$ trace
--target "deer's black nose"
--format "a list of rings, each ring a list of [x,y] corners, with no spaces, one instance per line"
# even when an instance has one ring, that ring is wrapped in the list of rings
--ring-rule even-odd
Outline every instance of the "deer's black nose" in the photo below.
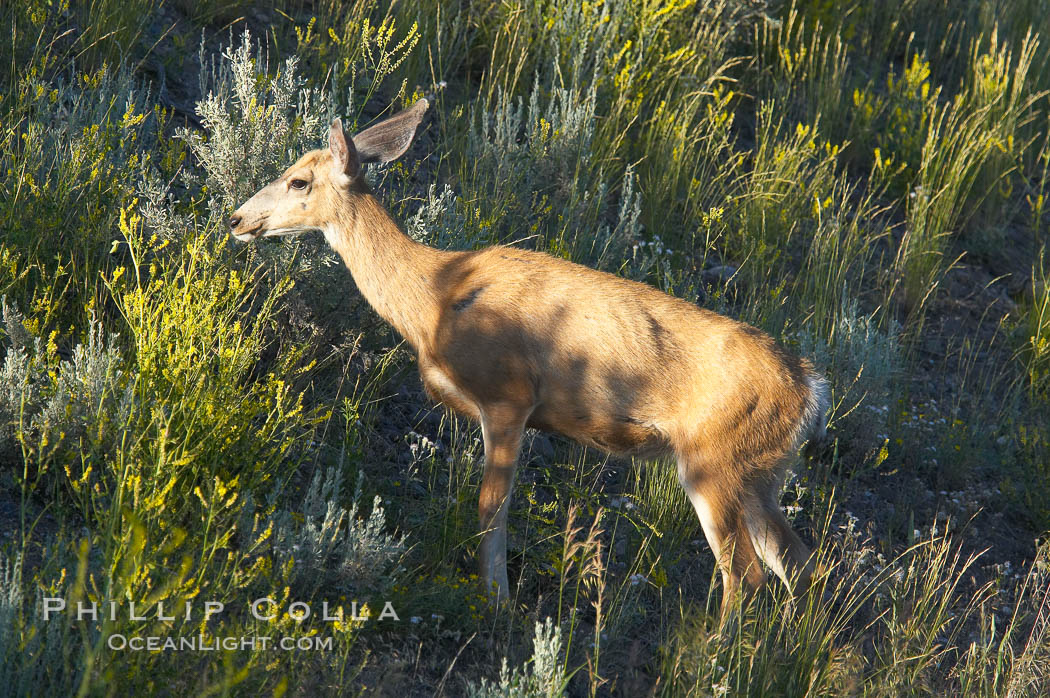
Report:
[[[229,224],[231,229],[236,229],[243,219],[239,216],[234,216],[230,218]]]

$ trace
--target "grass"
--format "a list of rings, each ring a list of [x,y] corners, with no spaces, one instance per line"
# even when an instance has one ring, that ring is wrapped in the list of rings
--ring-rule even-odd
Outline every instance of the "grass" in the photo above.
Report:
[[[1050,156],[1050,13],[1045,1],[911,0],[884,2],[673,0],[574,2],[139,2],[5,3],[0,58],[0,532],[0,680],[12,695],[243,695],[913,695],[1040,696],[1050,690],[1050,506],[1050,290],[1046,202]],[[319,236],[241,248],[227,239],[229,211],[324,137],[332,116],[360,128],[425,94],[434,99],[426,127],[406,159],[368,175],[412,237],[443,248],[468,249],[501,242],[526,246],[638,280],[760,327],[819,366],[832,382],[831,443],[793,468],[781,501],[820,559],[814,592],[792,604],[776,581],[721,634],[716,626],[721,579],[670,462],[626,463],[553,436],[529,434],[510,518],[511,605],[495,610],[474,574],[482,448],[479,427],[434,406],[422,394],[411,355],[365,304]],[[130,651],[113,639],[152,636],[220,643],[215,651]],[[98,618],[45,617],[45,599],[100,606]],[[222,643],[240,637],[288,638],[292,652]]]

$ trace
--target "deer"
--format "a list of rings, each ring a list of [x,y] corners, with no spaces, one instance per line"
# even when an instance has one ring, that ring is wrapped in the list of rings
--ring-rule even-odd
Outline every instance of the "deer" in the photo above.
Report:
[[[722,620],[741,599],[749,599],[768,580],[763,561],[796,598],[810,586],[815,562],[781,510],[779,500],[787,469],[801,447],[825,438],[830,386],[809,361],[791,354],[758,329],[640,283],[536,251],[499,245],[471,251],[438,250],[409,238],[377,198],[363,176],[367,164],[393,162],[408,150],[429,105],[426,98],[350,137],[337,117],[330,125],[328,147],[308,152],[234,211],[229,221],[231,235],[240,242],[319,231],[342,259],[363,299],[411,346],[428,397],[481,425],[484,461],[478,508],[480,578],[499,603],[508,600],[507,521],[516,470],[526,428],[557,433],[606,453],[643,459],[674,457],[678,479],[695,512],[722,574]]]

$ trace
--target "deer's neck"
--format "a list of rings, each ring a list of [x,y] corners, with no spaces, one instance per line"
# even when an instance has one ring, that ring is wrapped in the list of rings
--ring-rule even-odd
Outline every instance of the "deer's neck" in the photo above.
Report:
[[[389,323],[417,350],[428,344],[438,313],[437,277],[441,270],[444,253],[413,241],[399,227],[379,201],[369,193],[355,198],[354,212],[338,216],[324,231],[327,242],[341,256],[362,295],[381,317]]]

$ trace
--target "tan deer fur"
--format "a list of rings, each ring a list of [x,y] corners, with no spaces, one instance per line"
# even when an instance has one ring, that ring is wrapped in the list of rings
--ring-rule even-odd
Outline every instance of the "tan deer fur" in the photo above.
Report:
[[[408,238],[369,189],[362,175],[362,163],[392,160],[406,151],[427,106],[423,102],[349,139],[337,119],[331,127],[329,149],[310,152],[238,209],[231,220],[232,233],[240,240],[318,230],[343,259],[362,295],[414,348],[425,387],[434,399],[482,424],[486,462],[478,508],[482,537],[479,552],[482,576],[504,599],[509,589],[506,568],[506,522],[515,469],[525,427],[556,432],[603,451],[649,458],[667,453],[677,459],[679,480],[695,509],[720,566],[724,583],[723,614],[740,588],[747,596],[766,581],[759,557],[797,593],[808,586],[812,568],[809,552],[789,525],[777,502],[786,467],[806,438],[823,435],[829,388],[808,362],[786,352],[761,331],[638,283],[537,252],[500,246],[474,251],[438,251]]]

